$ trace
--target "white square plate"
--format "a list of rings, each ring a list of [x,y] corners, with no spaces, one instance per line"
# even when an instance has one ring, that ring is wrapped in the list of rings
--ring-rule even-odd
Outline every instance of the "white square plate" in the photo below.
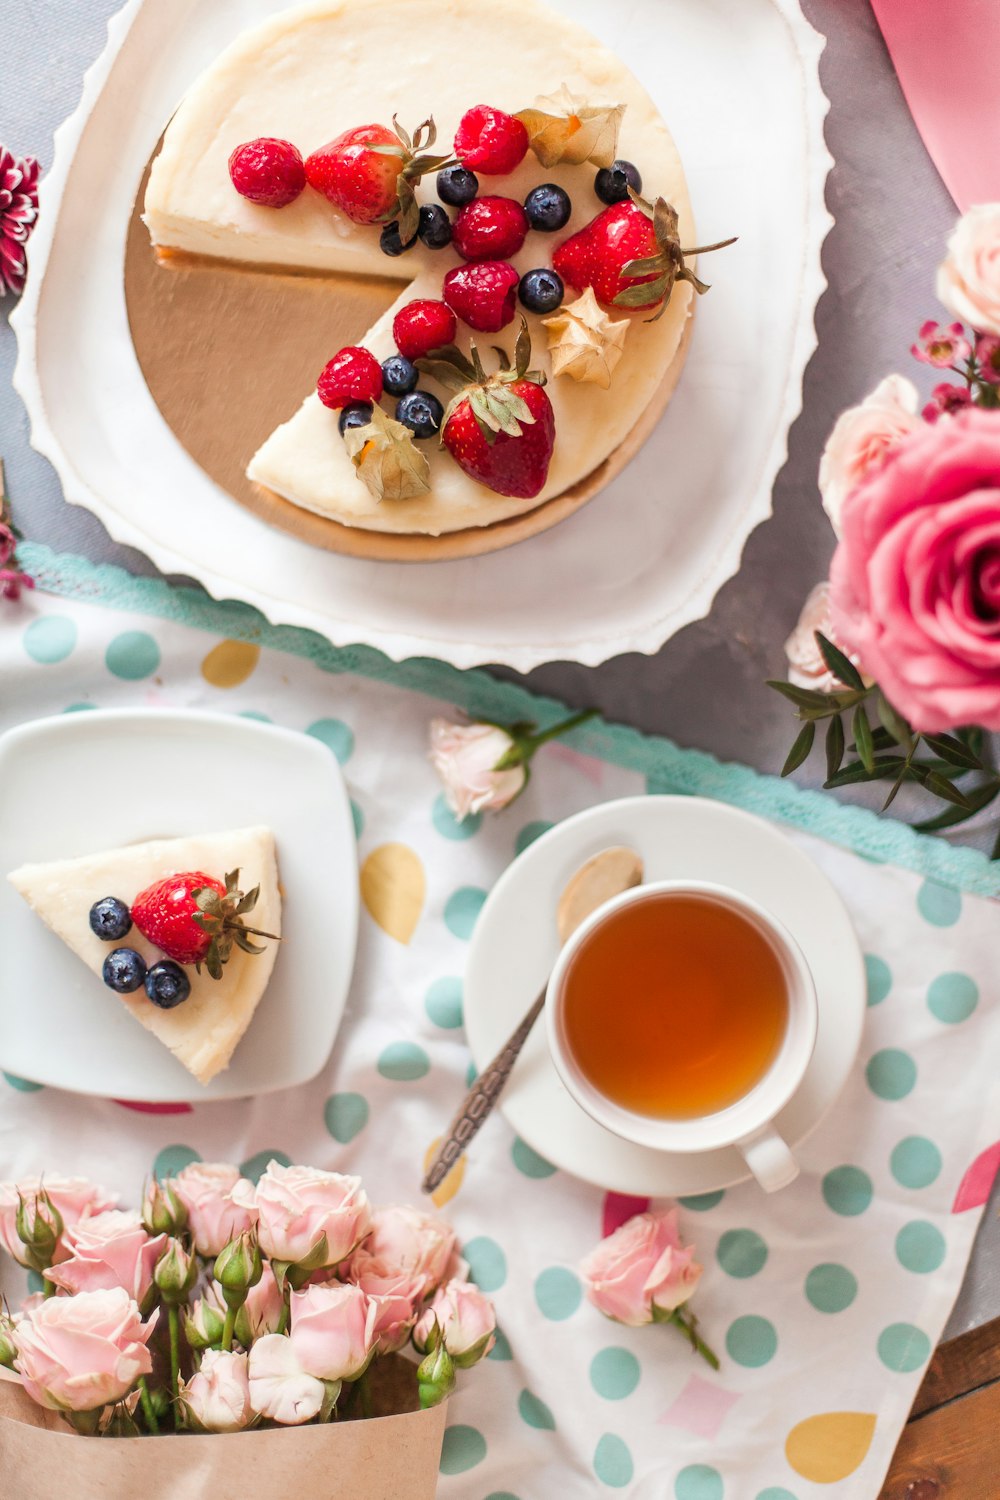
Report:
[[[298,1085],[315,1075],[330,1053],[345,1003],[354,963],[358,915],[356,843],[348,796],[336,761],[327,748],[306,735],[234,717],[197,712],[101,710],[32,722],[0,737],[0,1067],[13,1074],[62,1089],[141,1102],[194,1101],[244,1096]],[[270,983],[229,1067],[206,1086],[198,1085],[162,1044],[135,1022],[113,994],[38,919],[4,877],[22,863],[74,857],[155,837],[178,837],[262,824],[274,832],[283,899],[282,942]]]

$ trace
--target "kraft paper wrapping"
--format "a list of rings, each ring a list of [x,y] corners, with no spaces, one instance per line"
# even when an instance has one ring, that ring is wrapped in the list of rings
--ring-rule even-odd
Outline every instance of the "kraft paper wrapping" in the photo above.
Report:
[[[27,1396],[17,1378],[0,1369],[0,1492],[4,1500],[199,1500],[290,1500],[296,1496],[325,1500],[434,1500],[447,1406],[326,1425],[218,1435],[173,1434],[159,1439],[80,1437],[56,1414],[38,1406]],[[412,1364],[388,1359],[373,1367],[373,1394],[376,1411],[395,1398],[415,1400]]]

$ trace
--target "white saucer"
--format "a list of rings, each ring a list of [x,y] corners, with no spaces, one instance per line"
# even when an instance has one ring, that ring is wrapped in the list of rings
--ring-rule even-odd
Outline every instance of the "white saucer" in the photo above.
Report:
[[[79,1092],[141,1102],[173,1102],[240,1097],[301,1084],[319,1072],[333,1045],[353,971],[358,919],[357,854],[350,805],[338,764],[327,747],[308,735],[234,716],[162,710],[97,710],[38,720],[0,737],[0,931],[3,935],[3,962],[0,966],[0,1069],[33,1081]],[[283,901],[283,942],[266,992],[229,1068],[201,1087],[157,1039],[136,1023],[104,986],[37,918],[5,879],[7,872],[28,861],[68,858],[151,838],[211,832],[263,823],[275,833]]]
[[[815,978],[820,1006],[816,1049],[801,1087],[778,1117],[779,1128],[793,1146],[817,1125],[844,1085],[857,1054],[866,1004],[864,961],[847,911],[837,891],[812,861],[766,821],[727,806],[695,797],[645,796],[604,804],[567,819],[536,841],[508,868],[489,896],[475,928],[465,978],[465,1023],[474,1061],[482,1069],[516,1025],[547,978],[557,952],[554,918],[558,897],[567,880],[588,857],[611,845],[631,846],[643,857],[647,880],[686,878],[719,882],[749,894],[785,924],[800,945]],[[601,1187],[639,1196],[693,1195],[727,1187],[750,1176],[735,1147],[689,1155],[666,1153],[628,1143],[593,1121],[565,1090],[549,1057],[543,1024],[537,1023],[502,1097],[500,1108],[521,1138],[552,1164]],[[609,997],[609,1025],[614,1024],[614,997]]]

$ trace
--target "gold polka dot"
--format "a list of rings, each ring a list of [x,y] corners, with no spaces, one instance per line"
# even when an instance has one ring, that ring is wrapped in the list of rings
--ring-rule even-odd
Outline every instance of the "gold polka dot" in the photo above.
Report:
[[[375,922],[390,936],[405,946],[409,943],[418,924],[425,899],[426,883],[424,868],[417,854],[408,846],[398,843],[387,843],[373,850],[364,861],[360,874],[361,894],[364,905]]]
[[[463,1154],[431,1195],[432,1200],[436,1207],[442,1208],[455,1197],[462,1185],[467,1160]],[[427,1171],[443,1137],[438,1137],[431,1144],[424,1157],[423,1170]]]
[[[860,1412],[828,1412],[815,1415],[799,1423],[791,1430],[786,1441],[785,1453],[790,1466],[802,1477],[815,1483],[835,1483],[848,1477],[860,1466],[869,1451],[876,1424],[875,1414]]]
[[[201,664],[201,673],[206,682],[217,689],[230,689],[243,683],[252,675],[259,661],[260,646],[250,643],[224,638],[205,657]]]

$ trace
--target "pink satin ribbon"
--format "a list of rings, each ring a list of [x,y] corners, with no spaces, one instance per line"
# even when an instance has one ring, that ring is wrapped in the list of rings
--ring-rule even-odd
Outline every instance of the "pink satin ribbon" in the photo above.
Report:
[[[974,204],[1000,201],[1000,0],[871,0],[914,120],[930,155],[956,203],[963,211]]]

